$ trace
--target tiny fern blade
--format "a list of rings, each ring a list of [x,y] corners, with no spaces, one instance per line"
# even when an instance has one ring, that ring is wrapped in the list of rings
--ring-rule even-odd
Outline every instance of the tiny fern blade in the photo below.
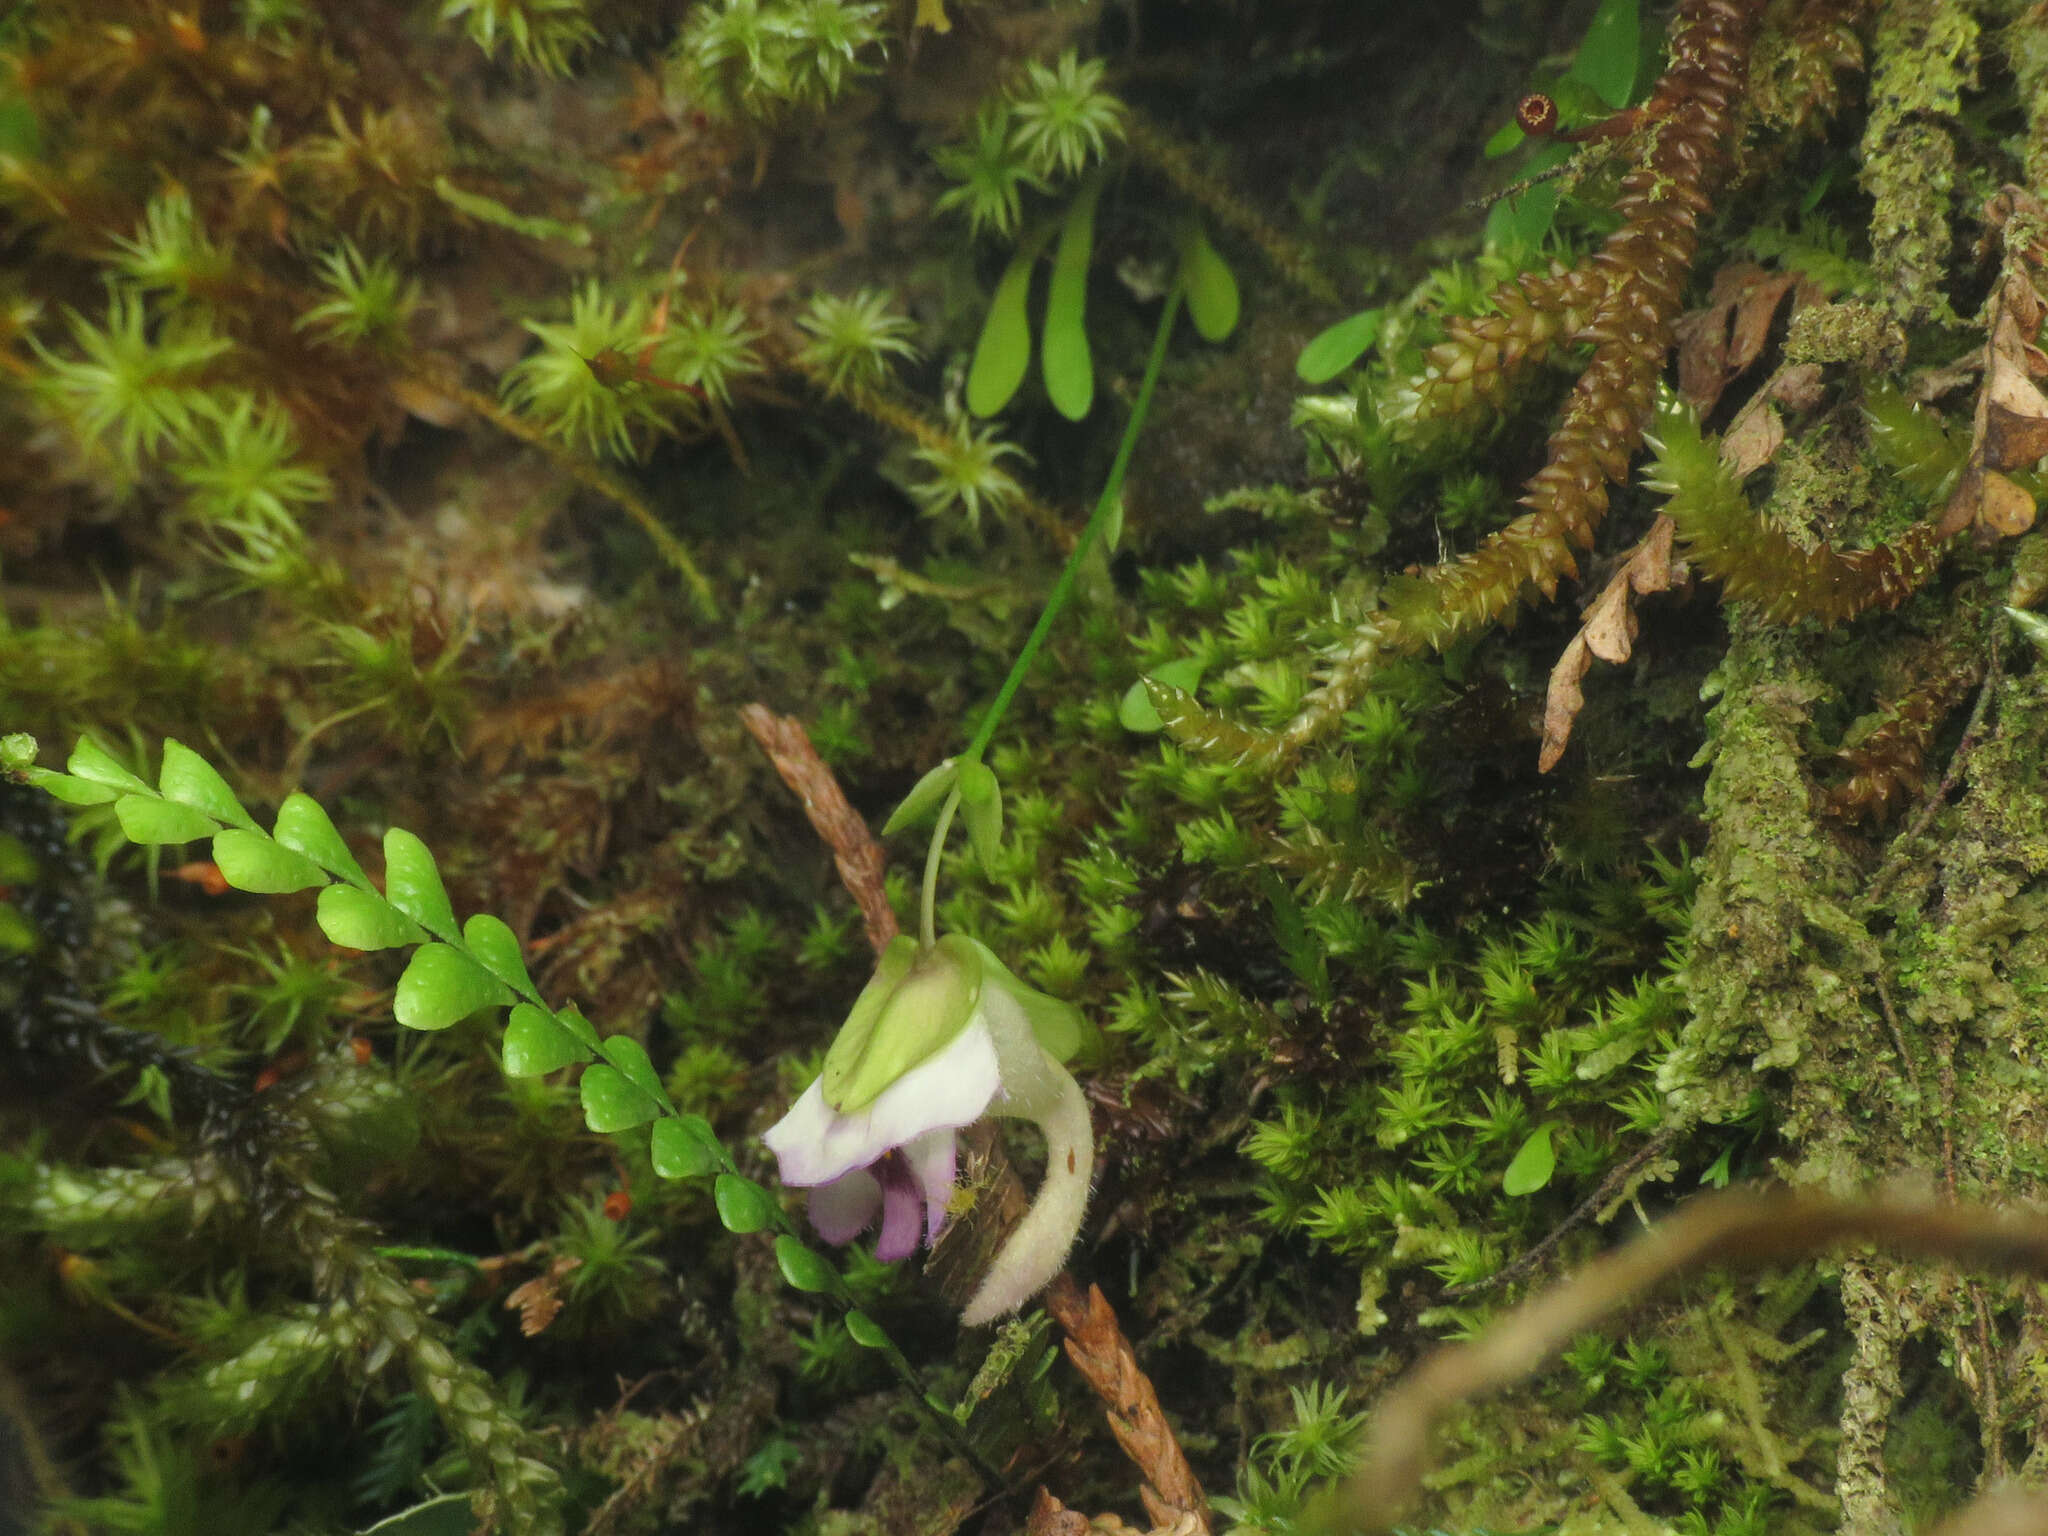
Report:
[[[68,772],[76,778],[107,786],[116,790],[152,795],[156,793],[150,786],[125,768],[92,738],[80,738],[67,763]]]
[[[28,769],[28,781],[63,803],[81,806],[106,804],[118,798],[120,791],[107,785],[71,775],[40,768]]]
[[[115,802],[115,811],[124,835],[133,843],[144,845],[180,844],[212,837],[220,829],[216,821],[200,811],[159,798],[153,791],[145,794],[127,794]]]
[[[705,1176],[722,1170],[726,1164],[724,1151],[708,1121],[696,1114],[684,1114],[674,1118],[664,1118],[654,1125],[650,1138],[650,1160],[655,1173],[666,1180]]]
[[[606,1061],[664,1112],[673,1114],[674,1110],[644,1048],[631,1036],[615,1035],[600,1041],[600,1051]]]
[[[415,952],[401,977],[394,995],[393,1010],[398,1023],[408,1028],[426,1031],[441,1030],[485,1007],[510,1003],[514,998],[505,986],[463,952],[443,943],[428,943]]]
[[[589,1057],[589,1052],[542,1007],[523,1002],[514,1006],[508,1020],[502,1050],[504,1070],[512,1077],[541,1076]]]
[[[587,1068],[578,1087],[586,1122],[593,1131],[605,1133],[628,1129],[655,1118],[659,1112],[658,1104],[611,1065],[601,1063]]]
[[[476,914],[464,924],[463,939],[471,956],[496,978],[521,995],[537,995],[525,966],[518,939],[503,921],[489,914]]]
[[[999,412],[1014,396],[1027,372],[1031,350],[1027,309],[1029,285],[1038,254],[1038,247],[1019,248],[1000,278],[978,338],[967,379],[965,396],[970,412],[985,418]]]
[[[323,932],[332,943],[345,948],[370,951],[413,945],[427,938],[425,931],[377,894],[350,886],[332,885],[321,892],[316,915]]]
[[[221,831],[213,839],[213,860],[228,884],[241,891],[265,894],[286,894],[329,884],[329,875],[310,859],[281,845],[260,832],[236,827]]]
[[[159,778],[159,789],[164,798],[202,812],[218,822],[254,833],[256,825],[220,774],[198,754],[174,739],[165,739]]]
[[[386,897],[393,906],[439,938],[452,941],[456,937],[457,927],[454,914],[431,852],[417,836],[403,829],[393,827],[385,834],[384,849],[386,860]]]
[[[368,888],[368,880],[324,809],[308,795],[296,792],[287,797],[278,810],[273,833],[275,841],[286,848],[305,856],[330,873],[358,887]]]

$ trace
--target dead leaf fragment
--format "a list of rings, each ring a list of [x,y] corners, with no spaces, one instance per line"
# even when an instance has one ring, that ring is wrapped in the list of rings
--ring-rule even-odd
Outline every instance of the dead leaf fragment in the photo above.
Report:
[[[1595,658],[1616,665],[1630,658],[1638,624],[1631,602],[1632,595],[1666,591],[1687,573],[1685,565],[1673,557],[1674,523],[1667,515],[1659,517],[1586,611],[1583,626],[1561,654],[1552,671],[1546,701],[1538,771],[1547,773],[1561,758],[1584,700],[1581,684]]]
[[[2048,373],[2048,358],[2036,344],[2044,303],[2024,269],[2011,260],[1990,302],[1983,384],[1978,397],[1970,454],[1939,526],[1945,536],[1972,526],[1995,537],[2011,537],[2032,527],[2037,512],[2032,495],[2003,472],[2031,466],[2048,454],[2048,400],[2033,379]]]
[[[546,1271],[527,1280],[506,1296],[504,1308],[520,1313],[520,1325],[522,1336],[532,1338],[545,1331],[561,1312],[564,1302],[560,1292],[560,1280],[582,1264],[582,1259],[564,1256],[555,1260]]]
[[[1680,317],[1674,329],[1678,347],[1679,393],[1704,416],[1710,414],[1725,388],[1762,356],[1779,304],[1802,283],[1801,274],[1794,272],[1770,273],[1754,263],[1740,262],[1723,267],[1716,275],[1707,306]]]

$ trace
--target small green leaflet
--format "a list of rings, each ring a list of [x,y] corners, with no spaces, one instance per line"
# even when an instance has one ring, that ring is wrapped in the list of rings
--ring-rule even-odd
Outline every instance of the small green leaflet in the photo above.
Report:
[[[1639,0],[1601,0],[1566,77],[1588,85],[1610,109],[1617,111],[1627,106],[1633,91],[1640,60]]]
[[[1085,326],[1088,269],[1092,260],[1095,211],[1104,183],[1099,176],[1086,183],[1068,210],[1055,253],[1041,344],[1041,373],[1049,397],[1059,413],[1076,422],[1086,417],[1092,405],[1094,383],[1091,354]]]
[[[1234,275],[1198,226],[1192,226],[1182,241],[1178,278],[1197,332],[1208,342],[1222,342],[1234,331],[1240,315],[1240,294]]]
[[[1546,1186],[1554,1172],[1555,1158],[1552,1142],[1553,1125],[1546,1122],[1528,1136],[1510,1163],[1503,1176],[1503,1192],[1512,1197],[1521,1197],[1537,1192]]]
[[[981,331],[969,371],[964,398],[975,416],[987,417],[1001,410],[1014,397],[1028,370],[1031,348],[1027,307],[1031,275],[1056,226],[1048,222],[1021,243],[1000,278]]]
[[[1349,316],[1321,332],[1304,347],[1297,362],[1297,374],[1307,384],[1322,384],[1334,378],[1352,366],[1377,340],[1384,316],[1383,309],[1376,307]]]
[[[409,1029],[440,1030],[487,1006],[510,1004],[513,1000],[512,992],[462,951],[442,943],[427,943],[415,952],[401,976],[394,994],[393,1013],[399,1023]]]
[[[1147,678],[1191,694],[1199,684],[1205,665],[1195,658],[1180,658],[1153,669],[1126,691],[1119,708],[1119,721],[1127,731],[1150,734],[1163,730],[1163,722],[1152,702],[1146,687]]]

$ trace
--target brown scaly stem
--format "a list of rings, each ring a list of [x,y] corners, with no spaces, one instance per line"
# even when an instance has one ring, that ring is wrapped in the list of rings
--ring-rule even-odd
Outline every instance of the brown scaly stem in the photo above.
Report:
[[[1589,549],[1607,508],[1609,487],[1622,481],[1649,425],[1684,286],[1697,250],[1700,224],[1727,174],[1762,0],[1684,0],[1673,24],[1673,60],[1640,110],[1642,148],[1614,206],[1624,223],[1579,267],[1511,280],[1493,292],[1489,314],[1451,322],[1446,340],[1430,351],[1423,375],[1386,402],[1384,418],[1397,436],[1416,436],[1440,416],[1504,402],[1512,375],[1559,346],[1591,344],[1594,350],[1549,441],[1547,461],[1525,485],[1521,515],[1474,551],[1391,583],[1384,609],[1369,618],[1327,666],[1325,682],[1279,732],[1251,731],[1216,720],[1198,706],[1161,713],[1177,737],[1209,736],[1238,760],[1277,765],[1326,733],[1356,701],[1381,654],[1443,647],[1514,612],[1533,592],[1552,597],[1561,578],[1577,575],[1576,550]]]

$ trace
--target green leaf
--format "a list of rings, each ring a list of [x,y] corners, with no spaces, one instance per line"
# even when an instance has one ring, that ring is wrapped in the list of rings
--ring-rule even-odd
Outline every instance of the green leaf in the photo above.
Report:
[[[1546,1122],[1527,1137],[1511,1161],[1503,1176],[1503,1192],[1512,1197],[1525,1196],[1541,1190],[1550,1181],[1555,1165],[1555,1156],[1551,1141],[1553,1126]]]
[[[1516,196],[1501,198],[1490,210],[1483,235],[1487,245],[1510,245],[1531,250],[1540,248],[1554,221],[1560,190],[1556,181],[1539,182]],[[1531,179],[1558,167],[1570,158],[1573,146],[1568,143],[1555,142],[1544,146],[1531,157],[1522,174]]]
[[[457,932],[454,914],[431,853],[418,837],[402,828],[391,828],[384,837],[386,864],[385,892],[390,903],[439,938],[452,941]]]
[[[22,954],[34,949],[40,943],[40,935],[35,926],[11,903],[0,901],[0,956],[10,956]]]
[[[1044,242],[1043,238],[1019,248],[1000,277],[976,344],[965,389],[966,405],[975,416],[988,417],[1001,410],[1014,396],[1028,370],[1030,341],[1027,307],[1030,280]]]
[[[959,779],[962,817],[966,825],[971,845],[984,870],[993,874],[1000,851],[1003,818],[1000,786],[993,771],[977,758],[961,763]]]
[[[884,826],[882,835],[887,836],[927,821],[936,815],[947,794],[955,787],[959,772],[958,759],[949,757],[923,775],[893,812]]]
[[[555,1010],[555,1019],[594,1055],[601,1050],[601,1040],[596,1030],[573,1004]]]
[[[1297,362],[1297,374],[1306,383],[1319,385],[1334,378],[1352,366],[1377,339],[1384,316],[1383,309],[1375,307],[1347,317],[1321,332],[1304,347]]]
[[[514,1001],[510,991],[462,951],[445,944],[431,943],[422,946],[412,957],[399,980],[393,999],[393,1013],[400,1025],[417,1030],[440,1030],[487,1006],[503,1005]]]
[[[471,1497],[466,1491],[439,1495],[379,1521],[361,1532],[359,1536],[467,1536],[476,1524],[471,1509]]]
[[[698,1114],[684,1114],[659,1120],[653,1127],[650,1140],[651,1163],[657,1175],[666,1179],[701,1177],[723,1170],[727,1158],[708,1121]]]
[[[1092,360],[1085,324],[1088,271],[1091,264],[1095,211],[1104,182],[1099,175],[1084,185],[1067,212],[1055,253],[1041,343],[1041,373],[1049,398],[1061,414],[1074,421],[1084,419],[1092,406],[1093,386]]]
[[[1205,668],[1202,662],[1194,658],[1180,658],[1161,665],[1136,682],[1126,691],[1119,708],[1119,720],[1125,729],[1141,733],[1155,733],[1163,729],[1163,723],[1145,687],[1147,678],[1191,694],[1199,684]]]
[[[795,1289],[809,1293],[831,1292],[839,1282],[838,1272],[830,1262],[792,1235],[784,1234],[777,1237],[774,1246],[775,1255],[784,1278]]]
[[[1178,278],[1197,332],[1209,342],[1222,342],[1234,331],[1240,315],[1240,296],[1234,273],[1196,225],[1181,244]]]
[[[27,769],[28,781],[64,803],[83,806],[104,804],[115,800],[121,792],[105,784],[42,768]]]
[[[283,847],[259,831],[230,828],[219,832],[213,839],[213,859],[228,884],[242,891],[270,894],[283,894],[329,884],[329,875],[307,857]]]
[[[1498,130],[1487,142],[1482,151],[1483,158],[1496,159],[1504,156],[1520,146],[1526,135],[1518,122],[1511,120]]]
[[[359,887],[369,887],[367,878],[322,807],[309,796],[295,791],[280,805],[273,833],[276,842],[311,859],[325,870]]]
[[[729,1231],[744,1235],[762,1230],[773,1222],[778,1208],[773,1196],[762,1185],[736,1174],[720,1173],[714,1185],[714,1200],[721,1222]]]
[[[635,1086],[613,1067],[600,1063],[585,1069],[579,1086],[582,1106],[587,1124],[596,1132],[612,1132],[630,1128],[655,1118],[660,1108],[643,1090]]]
[[[1632,93],[1640,59],[1639,0],[1601,0],[1566,76],[1592,88],[1611,110],[1626,108]]]
[[[153,791],[146,794],[127,794],[115,802],[115,811],[123,832],[130,842],[145,845],[179,844],[212,837],[220,828],[213,819],[192,808],[159,799]]]
[[[254,832],[257,826],[219,773],[199,755],[174,739],[165,739],[158,787],[165,798],[203,812],[216,821]]]
[[[657,1107],[673,1112],[665,1090],[642,1045],[630,1036],[616,1035],[601,1040],[599,1048],[600,1054],[632,1084],[650,1098]]]
[[[524,963],[518,940],[505,923],[490,914],[476,914],[464,925],[463,939],[473,958],[494,976],[517,992],[532,994],[535,990]]]
[[[848,1332],[857,1344],[870,1349],[888,1349],[890,1341],[879,1325],[863,1311],[851,1308],[846,1314],[844,1320]]]
[[[90,737],[82,737],[75,746],[67,764],[68,771],[75,777],[123,791],[136,792],[154,796],[156,792],[145,782],[131,773]]]
[[[504,1069],[508,1076],[529,1077],[540,1076],[589,1057],[589,1052],[543,1008],[521,1001],[512,1008],[507,1024],[502,1049]]]
[[[421,943],[427,936],[424,930],[374,892],[347,885],[332,885],[321,891],[316,911],[317,922],[329,940],[340,947],[364,951],[373,951]]]
[[[2025,637],[2044,654],[2048,654],[2048,618],[2024,609],[2006,605],[2005,611]]]

